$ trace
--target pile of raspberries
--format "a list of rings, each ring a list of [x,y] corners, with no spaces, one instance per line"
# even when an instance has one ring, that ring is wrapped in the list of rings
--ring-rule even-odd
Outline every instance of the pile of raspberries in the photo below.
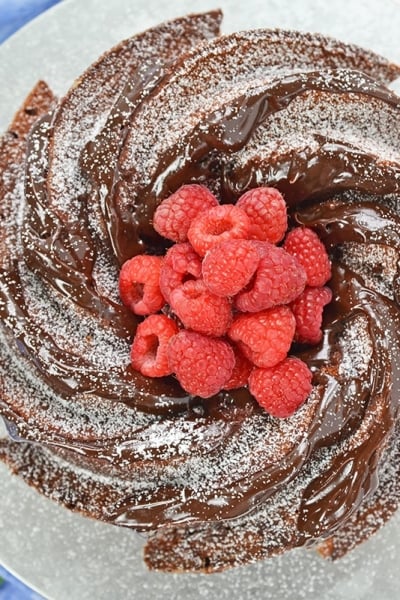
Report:
[[[136,314],[146,317],[137,327],[131,349],[131,361],[134,369],[149,377],[161,377],[174,374],[183,389],[192,395],[208,398],[221,391],[247,386],[258,403],[274,417],[289,417],[306,400],[312,389],[312,374],[307,365],[298,358],[288,355],[293,342],[316,345],[322,338],[321,324],[324,306],[331,301],[332,291],[325,285],[331,276],[331,265],[325,246],[311,228],[297,227],[287,232],[288,224],[286,203],[278,190],[270,187],[254,188],[243,194],[235,204],[221,204],[206,186],[192,184],[183,186],[160,204],[154,213],[153,226],[158,233],[174,243],[163,256],[137,255],[125,262],[120,271],[119,286],[121,301]]]

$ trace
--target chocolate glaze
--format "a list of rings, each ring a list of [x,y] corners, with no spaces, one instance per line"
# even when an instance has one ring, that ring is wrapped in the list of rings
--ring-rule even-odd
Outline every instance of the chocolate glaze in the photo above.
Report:
[[[105,508],[105,520],[139,529],[155,529],[160,525],[230,519],[249,513],[296,477],[301,478],[309,460],[333,444],[339,445],[326,470],[310,483],[303,495],[298,521],[301,543],[332,532],[351,516],[377,486],[376,465],[398,418],[400,362],[400,330],[398,302],[371,289],[363,277],[341,262],[337,247],[345,242],[378,243],[400,250],[400,218],[390,205],[373,203],[362,195],[400,192],[400,164],[379,164],[376,157],[358,148],[320,137],[317,150],[304,149],[303,155],[279,155],[264,165],[252,157],[244,172],[232,169],[230,158],[249,142],[257,129],[267,122],[269,116],[306,93],[357,94],[365,100],[400,111],[400,100],[383,86],[356,72],[318,71],[269,80],[203,119],[180,144],[158,157],[158,168],[150,183],[132,192],[133,212],[119,203],[119,186],[129,184],[131,173],[120,169],[99,169],[104,157],[116,152],[123,142],[115,133],[127,125],[126,113],[138,108],[143,84],[151,86],[164,85],[159,70],[152,65],[126,88],[110,115],[104,132],[85,148],[81,163],[93,187],[89,197],[82,199],[82,211],[72,233],[48,207],[47,190],[44,184],[48,157],[47,142],[51,132],[51,115],[38,123],[31,134],[28,151],[23,257],[25,264],[47,282],[59,298],[75,304],[97,318],[128,344],[137,321],[122,307],[99,294],[91,276],[99,245],[106,243],[92,232],[85,210],[89,201],[97,199],[117,263],[138,252],[160,250],[160,240],[151,228],[151,217],[159,200],[184,182],[219,178],[223,202],[235,199],[244,189],[268,181],[285,193],[293,221],[316,229],[334,258],[332,280],[333,300],[325,315],[323,340],[315,349],[294,349],[312,369],[319,401],[302,442],[291,449],[279,464],[262,465],[260,471],[226,486],[222,480],[219,492],[227,501],[223,506],[211,502],[215,492],[198,497],[194,490],[186,489],[184,501],[174,486],[160,486],[142,501],[136,494]],[[172,378],[164,381],[148,380],[128,368],[101,372],[82,357],[58,349],[57,340],[36,328],[24,299],[21,266],[17,262],[2,284],[0,312],[9,330],[19,322],[18,349],[51,388],[66,398],[87,391],[162,417],[196,423],[205,438],[216,424],[219,428],[210,450],[195,441],[193,451],[217,453],[257,409],[246,390],[233,394],[237,410],[226,410],[232,400],[225,394],[206,401],[187,397]],[[361,314],[367,321],[374,352],[364,375],[345,379],[340,374],[341,336],[347,325]],[[90,458],[133,466],[136,458],[134,443],[84,444],[53,437],[50,443]],[[368,435],[360,438],[360,444],[352,442],[352,435],[369,419]],[[349,189],[362,191],[353,202],[332,195]],[[8,409],[10,423],[19,418]],[[38,349],[46,347],[45,361]],[[148,458],[157,460],[158,448]]]
[[[358,73],[335,69],[306,73],[295,73],[283,78],[267,80],[264,85],[248,90],[246,96],[240,95],[201,121],[185,138],[162,153],[158,158],[158,167],[148,184],[134,188],[130,194],[131,203],[127,210],[120,198],[120,188],[129,188],[135,167],[118,173],[113,196],[107,211],[116,231],[113,243],[117,258],[121,264],[131,256],[161,243],[151,226],[152,215],[160,200],[185,182],[195,179],[199,180],[206,179],[209,174],[209,163],[205,158],[211,154],[216,161],[214,150],[228,156],[244,147],[256,129],[274,113],[283,109],[298,96],[310,91],[350,94],[356,93],[380,100],[398,109],[398,97],[366,76],[360,77]],[[313,195],[348,189],[363,189],[369,192],[389,193],[399,190],[399,165],[382,169],[374,157],[357,149],[320,137],[318,150],[314,151],[304,148],[302,156],[295,155],[272,157],[267,164],[257,164],[257,155],[245,166],[244,173],[231,170],[229,163],[220,165],[220,184],[223,201],[232,201],[247,189],[268,181],[281,189],[288,203],[299,202]],[[360,168],[353,166],[361,161]]]

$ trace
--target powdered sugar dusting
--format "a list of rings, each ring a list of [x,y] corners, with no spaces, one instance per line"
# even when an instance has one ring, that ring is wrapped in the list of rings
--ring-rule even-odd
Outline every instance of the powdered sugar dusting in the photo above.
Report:
[[[361,244],[353,244],[349,243],[342,246],[342,259],[344,263],[356,271],[361,271],[365,280],[367,286],[384,295],[393,300],[393,282],[397,272],[397,265],[399,258],[398,252],[393,248],[377,244],[369,244],[367,249]]]
[[[33,274],[22,269],[21,274],[24,280],[24,291],[25,301],[31,318],[41,330],[45,331],[57,340],[57,345],[69,352],[72,351],[79,356],[85,356],[90,363],[101,369],[108,369],[125,366],[129,365],[129,347],[126,341],[115,335],[111,330],[106,328],[94,318],[78,310],[59,294],[55,294],[53,289],[46,286]]]
[[[304,37],[299,34],[288,35],[283,32],[247,32],[225,38],[221,38],[186,59],[180,68],[176,69],[156,95],[147,102],[135,116],[131,126],[136,135],[128,136],[122,156],[121,169],[128,171],[134,164],[136,176],[142,185],[155,167],[154,162],[164,149],[177,143],[204,115],[229,103],[233,96],[244,92],[248,85],[256,86],[254,82],[265,81],[268,73],[271,83],[280,76],[314,70],[321,66],[326,67],[323,39]],[[349,50],[345,55],[331,44],[330,66],[347,67],[356,63],[360,58]],[[165,118],[158,124],[157,135],[151,138],[152,132],[148,131],[147,124],[153,122],[161,109]],[[374,83],[365,78],[366,89],[375,87]],[[329,74],[321,77],[321,83],[329,83]],[[346,71],[341,76],[345,84]],[[246,61],[241,60],[246,53]],[[138,132],[144,133],[138,137]]]
[[[344,332],[341,341],[341,345],[343,349],[342,359],[339,366],[339,374],[344,377],[349,378],[355,378],[360,377],[365,373],[372,358],[373,348],[369,332],[367,318],[359,317],[354,319]]]
[[[123,42],[104,55],[81,76],[61,103],[55,120],[50,155],[49,175],[51,199],[54,208],[64,213],[79,211],[79,197],[89,189],[80,169],[79,160],[81,152],[89,141],[93,141],[103,128],[112,107],[123,90],[128,79],[138,75],[141,69],[145,70],[149,64],[165,59],[172,60],[182,52],[204,39],[208,39],[217,28],[219,19],[217,13],[179,19],[171,26],[165,25],[148,31]]]
[[[254,153],[254,148],[262,148],[261,161],[275,153],[284,154],[295,150],[300,153],[304,149],[315,151],[320,145],[320,138],[324,139],[334,147],[336,142],[343,147],[347,144],[352,148],[362,148],[363,152],[367,152],[380,157],[379,161],[398,161],[400,156],[398,151],[400,136],[397,125],[398,111],[387,106],[379,107],[380,119],[375,119],[378,101],[364,102],[363,98],[356,95],[347,94],[343,103],[343,97],[322,92],[309,92],[304,96],[291,102],[288,108],[271,116],[265,126],[259,128],[252,141],[238,157],[238,162],[245,163]],[[341,76],[346,82],[346,71]],[[286,133],[282,139],[283,129]]]

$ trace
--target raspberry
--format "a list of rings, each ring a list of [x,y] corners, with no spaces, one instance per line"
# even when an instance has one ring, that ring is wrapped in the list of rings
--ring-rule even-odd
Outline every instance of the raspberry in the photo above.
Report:
[[[253,280],[250,286],[237,295],[236,306],[242,312],[257,312],[277,305],[286,304],[294,300],[304,289],[306,281],[306,275],[302,266],[289,254],[282,248],[273,245],[267,242],[254,242],[261,258]]]
[[[287,230],[287,212],[285,200],[281,194],[277,189],[269,187],[259,187],[248,191],[240,197],[236,205],[244,210],[250,219],[250,233],[249,238],[265,241],[275,244],[282,240]]]
[[[251,393],[257,401],[267,412],[273,416],[282,418],[291,416],[302,403],[306,400],[312,389],[311,378],[312,380],[312,374],[307,365],[298,358],[289,357],[274,367],[265,369],[254,369],[249,378],[249,388]]]
[[[218,200],[205,186],[196,184],[184,185],[170,196],[161,202],[154,213],[153,222],[154,229],[161,235],[176,242],[182,242],[187,241],[187,233],[191,223],[195,217],[205,210],[218,205]]]
[[[248,284],[256,269],[260,260],[259,254],[251,241],[245,240],[228,240],[213,247],[208,251],[203,261],[202,268],[203,280],[210,291],[219,296],[231,296],[235,295]]]
[[[232,318],[231,305],[228,299],[219,297],[211,293],[206,287],[202,280],[190,280],[171,292],[170,303],[172,309],[183,323],[185,327],[202,333],[206,335],[221,336],[225,334],[231,322]]]
[[[233,370],[231,376],[224,386],[224,389],[227,390],[235,389],[243,387],[247,385],[249,376],[253,368],[253,365],[237,346],[233,346],[233,349],[235,357],[235,362]]]
[[[272,367],[281,361],[286,357],[292,343],[295,330],[295,319],[291,310],[285,306],[279,306],[254,314],[241,314],[236,317],[228,331],[229,337],[236,342],[247,358],[259,367]]]
[[[167,252],[161,267],[159,284],[162,293],[166,301],[170,304],[170,296],[172,291],[189,279],[198,279],[201,275],[201,259],[195,252],[189,243],[180,243],[172,246]]]
[[[284,242],[284,246],[285,250],[295,257],[304,268],[307,275],[307,285],[314,287],[319,287],[324,285],[331,277],[331,264],[325,246],[313,230],[305,227],[297,227],[288,233]]]
[[[326,287],[319,288],[313,287],[306,287],[302,294],[290,305],[296,320],[295,340],[301,343],[317,344],[322,339],[322,333],[321,329],[323,309],[325,305],[331,301],[332,297],[332,292],[330,288]]]
[[[160,270],[164,258],[158,256],[142,255],[137,255],[125,262],[121,269],[119,277],[119,291],[122,302],[132,311],[136,314],[143,315],[154,313],[161,309],[165,302],[159,286]]]
[[[151,315],[138,325],[134,339],[131,348],[131,357],[132,367],[146,376],[153,377],[160,377],[171,374],[168,361],[167,353],[167,349],[169,341],[179,330],[176,322],[164,315],[156,314],[158,315]]]
[[[180,384],[189,394],[206,398],[214,395],[222,389],[230,377],[235,363],[234,352],[228,343],[222,340],[205,336],[196,332],[183,330],[171,339],[168,348],[168,355],[170,368],[175,374]]]
[[[250,222],[248,217],[242,209],[230,204],[213,207],[202,213],[195,218],[190,226],[188,233],[188,239],[197,253],[202,256],[215,245],[227,240],[236,239],[247,239],[250,227]]]

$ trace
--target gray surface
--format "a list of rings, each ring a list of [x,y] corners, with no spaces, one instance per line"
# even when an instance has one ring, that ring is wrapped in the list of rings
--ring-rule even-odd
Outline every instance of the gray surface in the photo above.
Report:
[[[91,521],[70,513],[41,497],[7,472],[0,464],[0,562],[49,598],[56,600],[114,600],[134,598],[184,600],[201,598],[224,600],[292,599],[325,600],[394,600],[399,597],[400,521],[399,515],[371,540],[336,564],[325,563],[311,552],[304,551],[294,552],[275,560],[213,576],[176,576],[148,573],[141,561],[142,539],[133,533]],[[101,52],[119,40],[167,18],[220,5],[225,11],[224,31],[260,26],[288,27],[331,34],[344,40],[359,43],[400,62],[400,46],[397,42],[400,29],[400,4],[394,0],[379,2],[375,0],[299,0],[295,3],[288,0],[207,1],[137,0],[66,0],[14,36],[0,48],[0,130],[6,126],[18,104],[38,78],[45,78],[58,93],[64,92],[72,80]]]

